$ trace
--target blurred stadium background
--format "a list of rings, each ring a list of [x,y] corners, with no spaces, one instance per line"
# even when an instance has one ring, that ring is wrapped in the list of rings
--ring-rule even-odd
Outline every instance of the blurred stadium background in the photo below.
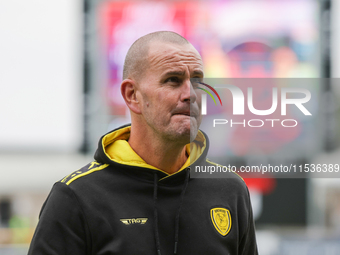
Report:
[[[123,61],[129,46],[139,37],[153,31],[166,30],[175,31],[187,38],[202,53],[206,77],[213,78],[239,75],[249,77],[264,77],[270,69],[270,78],[340,78],[340,0],[286,0],[140,1],[60,0],[49,1],[39,0],[0,0],[0,9],[0,174],[0,255],[17,255],[26,254],[37,222],[40,209],[54,182],[91,161],[100,135],[130,120],[118,90],[122,75]],[[248,181],[254,201],[259,252],[263,255],[331,255],[340,254],[340,179],[305,179],[279,179],[267,182]],[[301,162],[340,164],[339,136],[340,132],[340,84],[326,80],[317,87],[324,103],[322,124],[314,136],[318,143],[317,149],[307,157],[300,151],[295,152]],[[239,53],[239,67],[236,75],[232,59],[228,52],[247,42],[259,42],[263,47],[248,46]],[[251,62],[241,59],[255,50],[266,59]],[[247,162],[247,156],[228,151],[228,157],[235,162]]]

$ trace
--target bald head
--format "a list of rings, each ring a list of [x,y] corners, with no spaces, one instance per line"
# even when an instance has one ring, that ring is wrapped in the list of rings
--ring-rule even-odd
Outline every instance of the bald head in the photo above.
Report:
[[[142,77],[144,71],[149,65],[147,57],[148,57],[149,48],[151,43],[156,42],[175,44],[179,45],[190,44],[185,38],[178,34],[173,32],[167,31],[159,31],[152,33],[148,34],[140,38],[133,43],[128,52],[125,59],[123,73],[123,79],[132,78],[136,80]]]

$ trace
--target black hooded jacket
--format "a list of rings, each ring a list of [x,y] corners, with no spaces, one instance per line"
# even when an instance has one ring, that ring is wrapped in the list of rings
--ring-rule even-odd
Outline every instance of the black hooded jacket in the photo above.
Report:
[[[206,166],[214,164],[206,160],[209,143],[207,137],[200,131],[192,147],[186,146],[191,158],[177,173],[171,175],[144,162],[131,148],[126,141],[129,136],[130,126],[125,126],[104,135],[101,139],[93,162],[67,176],[55,184],[41,210],[39,222],[29,249],[29,255],[119,255],[205,255],[209,254],[218,255],[252,255],[257,254],[254,225],[248,190],[243,180],[232,172],[228,178],[213,179],[191,178],[190,173],[195,165]]]

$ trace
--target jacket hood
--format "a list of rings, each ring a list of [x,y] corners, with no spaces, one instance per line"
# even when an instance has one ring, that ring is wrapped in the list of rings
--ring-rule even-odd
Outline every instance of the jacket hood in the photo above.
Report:
[[[118,128],[114,130],[109,132],[101,137],[98,144],[98,148],[95,154],[94,158],[99,162],[112,165],[118,164],[128,166],[135,168],[140,168],[148,171],[152,170],[152,172],[156,171],[161,173],[161,178],[167,177],[178,174],[178,173],[194,164],[198,164],[205,160],[208,149],[209,143],[207,136],[203,132],[199,130],[195,140],[191,143],[186,145],[186,150],[189,156],[187,160],[180,170],[173,174],[169,174],[161,169],[155,167],[147,163],[132,149],[127,141],[130,135],[131,126],[130,124]]]

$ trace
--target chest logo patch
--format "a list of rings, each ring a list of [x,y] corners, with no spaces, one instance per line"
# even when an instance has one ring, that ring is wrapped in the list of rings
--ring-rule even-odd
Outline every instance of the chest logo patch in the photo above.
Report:
[[[214,208],[210,210],[210,214],[212,222],[215,228],[222,236],[226,236],[230,231],[232,223],[232,221],[230,211],[224,208],[219,208]]]
[[[120,221],[126,225],[137,224],[145,224],[147,222],[148,218],[133,218],[129,219],[120,219]]]

